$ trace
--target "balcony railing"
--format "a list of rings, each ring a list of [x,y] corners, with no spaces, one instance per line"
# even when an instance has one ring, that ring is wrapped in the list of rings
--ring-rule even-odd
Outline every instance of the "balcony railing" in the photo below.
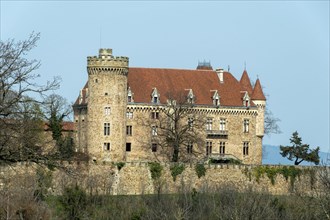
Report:
[[[207,136],[210,137],[219,137],[224,136],[224,137],[228,136],[228,131],[226,130],[206,130]]]

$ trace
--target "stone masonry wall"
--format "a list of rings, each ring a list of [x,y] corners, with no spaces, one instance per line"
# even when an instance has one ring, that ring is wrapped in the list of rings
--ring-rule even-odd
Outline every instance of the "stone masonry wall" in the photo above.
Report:
[[[258,137],[256,134],[256,122],[257,124],[256,110],[244,110],[238,111],[234,109],[225,112],[223,109],[214,109],[211,111],[202,111],[194,113],[197,114],[202,114],[204,118],[212,118],[212,130],[220,130],[220,119],[225,119],[226,121],[225,129],[228,133],[227,137],[215,138],[207,138],[204,126],[201,129],[203,132],[202,136],[205,141],[212,142],[212,153],[219,154],[220,142],[225,142],[225,154],[233,155],[245,164],[261,164],[262,156],[262,137]],[[126,119],[126,123],[128,126],[132,126],[132,135],[126,137],[126,142],[131,144],[131,151],[125,153],[125,159],[127,162],[150,161],[160,160],[164,162],[168,161],[168,157],[162,158],[160,152],[152,153],[151,148],[152,139],[151,132],[152,120],[150,120],[150,116],[151,112],[158,112],[157,107],[144,107],[128,106],[128,111],[132,113],[132,119]],[[206,148],[205,143],[200,146],[194,146],[194,150],[200,151],[199,152],[200,157],[206,157]],[[248,155],[243,155],[243,142],[249,142],[249,151]],[[248,132],[244,132],[243,125],[245,119],[249,120],[249,128]],[[184,154],[186,149],[182,149]],[[160,117],[162,117],[161,112],[160,113]]]
[[[264,168],[268,166],[228,165],[205,165],[206,170],[206,174],[199,179],[196,173],[194,165],[185,164],[185,168],[182,174],[178,175],[174,182],[170,169],[171,164],[162,163],[163,170],[160,178],[157,180],[152,179],[148,163],[126,163],[119,169],[117,164],[108,163],[94,164],[83,163],[77,164],[63,164],[70,168],[70,172],[64,172],[60,170],[52,171],[52,186],[47,190],[53,194],[61,194],[64,188],[72,184],[77,184],[84,188],[89,195],[102,195],[106,194],[113,195],[126,195],[164,193],[175,193],[187,191],[190,192],[194,189],[198,191],[204,191],[215,192],[217,189],[227,187],[234,188],[239,190],[252,189],[256,191],[265,191],[272,194],[281,195],[289,194],[293,192],[299,192],[305,194],[313,193],[313,189],[318,187],[317,180],[317,167],[298,167],[303,170],[315,170],[314,176],[307,172],[302,174],[295,179],[293,189],[289,179],[287,180],[281,175],[276,175],[274,184],[272,184],[270,179],[265,174],[258,179],[255,172],[255,168],[262,167]],[[17,182],[18,177],[29,176],[29,186],[33,188],[33,184],[36,184],[35,171],[38,166],[24,163],[11,166],[0,166],[0,191],[6,189]],[[20,187],[26,187],[24,182]],[[278,168],[281,166],[272,166]]]

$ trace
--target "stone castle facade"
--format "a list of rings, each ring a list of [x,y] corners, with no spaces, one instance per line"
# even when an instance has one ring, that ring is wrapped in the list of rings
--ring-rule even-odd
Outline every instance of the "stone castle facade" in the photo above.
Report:
[[[245,164],[261,164],[262,156],[262,139],[264,135],[264,114],[266,102],[259,79],[258,79],[253,87],[245,69],[240,80],[235,79],[231,73],[222,69],[213,70],[208,63],[200,63],[196,70],[149,68],[136,68],[129,67],[129,58],[112,56],[112,49],[99,49],[99,56],[87,57],[87,63],[88,81],[73,106],[75,123],[77,150],[88,153],[94,161],[110,161],[114,162],[125,161],[129,162],[148,161],[169,161],[173,147],[165,148],[164,144],[170,135],[164,131],[172,132],[177,129],[180,136],[179,151],[180,160],[187,160],[204,161],[210,158],[225,161],[231,159],[239,160]],[[184,114],[175,126],[171,123],[163,123],[171,120],[169,113],[174,113],[184,105]],[[199,124],[195,129],[191,126]],[[188,126],[185,131],[184,126]]]

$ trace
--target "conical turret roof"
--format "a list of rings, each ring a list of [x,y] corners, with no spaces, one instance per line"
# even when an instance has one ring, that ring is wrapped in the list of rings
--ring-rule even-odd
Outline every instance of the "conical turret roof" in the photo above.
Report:
[[[262,90],[261,84],[259,79],[257,79],[252,95],[252,100],[266,100],[266,98]]]
[[[242,91],[247,91],[249,94],[250,95],[252,94],[253,90],[248,74],[246,70],[245,69],[240,80],[241,87]]]

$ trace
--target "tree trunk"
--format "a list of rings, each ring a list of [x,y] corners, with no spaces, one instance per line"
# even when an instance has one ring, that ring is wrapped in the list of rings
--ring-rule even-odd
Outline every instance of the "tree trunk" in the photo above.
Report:
[[[299,165],[303,160],[302,158],[299,162],[297,157],[294,163],[294,165]]]
[[[178,146],[174,146],[173,157],[172,158],[172,162],[178,162],[179,147]]]

